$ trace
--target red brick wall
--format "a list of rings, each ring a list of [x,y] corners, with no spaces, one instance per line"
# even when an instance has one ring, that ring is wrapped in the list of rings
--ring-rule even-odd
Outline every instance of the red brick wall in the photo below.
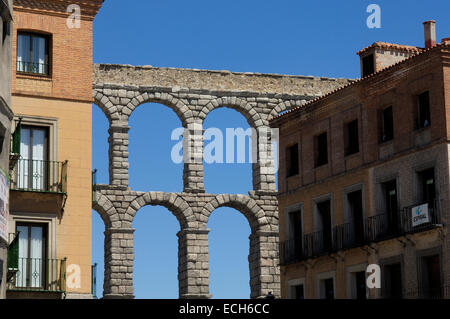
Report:
[[[323,179],[365,166],[375,164],[381,159],[400,155],[422,145],[450,137],[447,127],[444,94],[444,79],[440,53],[433,52],[406,62],[403,67],[390,70],[338,92],[307,107],[295,116],[289,116],[279,121],[280,133],[280,149],[279,190],[281,194],[287,191],[286,184],[291,191],[299,187],[319,182]],[[394,141],[379,144],[379,110],[391,105],[393,106],[394,126]],[[430,93],[431,126],[420,130],[415,129],[417,106],[417,95],[428,89]],[[346,123],[358,118],[360,148],[360,152],[349,156],[344,155],[344,132]],[[299,142],[300,162],[300,175],[286,179],[285,166],[285,148],[295,143]],[[325,131],[328,135],[328,149],[329,157],[328,164],[318,168],[314,168],[314,136]]]
[[[34,13],[14,8],[13,57],[13,94],[20,94],[33,95],[82,101],[92,101],[92,82],[85,79],[92,79],[92,31],[93,23],[89,20],[81,20],[81,27],[71,29],[66,25],[66,16]],[[19,30],[48,34],[51,36],[50,47],[50,76],[46,77],[29,75],[16,74],[17,38],[17,31]]]

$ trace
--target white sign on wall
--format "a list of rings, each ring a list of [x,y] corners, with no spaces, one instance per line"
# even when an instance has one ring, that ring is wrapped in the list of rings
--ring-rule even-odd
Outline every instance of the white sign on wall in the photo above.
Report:
[[[417,206],[412,208],[411,212],[412,216],[412,226],[414,227],[429,222],[428,204],[422,204],[424,205]]]
[[[0,238],[1,238],[8,242],[8,225],[9,213],[8,209],[9,193],[9,183],[8,179],[5,174],[1,169],[0,171]]]

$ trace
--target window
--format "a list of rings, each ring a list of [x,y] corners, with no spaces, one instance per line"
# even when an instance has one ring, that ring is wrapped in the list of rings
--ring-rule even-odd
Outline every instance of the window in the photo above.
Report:
[[[402,298],[402,280],[401,263],[392,263],[394,264],[385,265],[384,268],[384,281],[384,286],[383,297],[391,299]]]
[[[345,154],[346,156],[360,152],[359,151],[359,147],[358,126],[358,122],[359,121],[355,120],[346,125],[345,136]]]
[[[328,279],[323,279],[320,281],[321,289],[321,299],[334,299],[334,279],[332,278],[326,278]]]
[[[368,295],[368,289],[366,283],[366,272],[367,264],[360,264],[358,265],[354,265],[347,268],[347,278],[348,282],[347,287],[347,294],[348,298],[353,299],[367,299]]]
[[[362,191],[358,190],[347,194],[347,198],[349,206],[349,210],[351,221],[350,223],[351,227],[351,236],[353,243],[362,243],[364,240],[364,229],[363,214],[362,195]]]
[[[432,205],[434,205],[434,201],[436,197],[435,183],[435,179],[434,168],[432,168],[419,172],[419,179],[420,187],[422,202],[424,203],[428,203]]]
[[[303,240],[302,227],[302,223],[301,210],[296,210],[298,211],[293,211],[288,213],[289,223],[289,238],[292,243],[292,251],[289,253],[294,255],[295,260],[299,260],[303,254],[302,255]]]
[[[398,202],[397,195],[397,186],[396,180],[392,180],[382,184],[383,191],[385,199],[385,212],[386,210],[385,220],[387,220],[387,230],[388,234],[396,234],[399,230],[400,225],[399,220]]]
[[[21,157],[18,162],[17,181],[17,185],[19,189],[23,189],[44,190],[48,189],[48,176],[49,172],[48,161],[48,129],[44,127],[32,126],[26,126],[21,126],[20,143],[20,151]]]
[[[420,290],[420,298],[441,298],[441,278],[440,255],[433,255],[431,256],[426,256],[421,258],[421,264],[419,265],[421,272],[419,279],[421,281]]]
[[[322,252],[330,250],[332,246],[332,231],[331,208],[331,200],[325,200],[317,204],[318,219],[319,225],[319,237],[318,235],[319,242],[316,244]]]
[[[327,133],[325,132],[315,137],[315,167],[318,167],[324,165],[328,163],[328,156],[327,137]]]
[[[43,75],[49,75],[49,38],[43,35],[29,33],[19,32],[17,39],[17,72],[29,73]]]
[[[16,275],[16,281],[15,286],[20,287],[43,288],[46,272],[46,253],[47,231],[47,225],[30,223],[17,223],[16,230],[18,232],[19,242],[19,253],[18,272]]]
[[[374,56],[375,55],[371,54],[362,59],[363,77],[365,77],[375,72],[374,60]]]
[[[298,144],[296,144],[286,149],[288,150],[287,151],[287,177],[298,175],[299,171],[299,163],[298,148]]]
[[[417,96],[418,112],[418,129],[423,128],[428,126],[431,124],[430,119],[430,106],[429,91],[427,91]]]
[[[356,298],[360,300],[367,299],[366,282],[366,273],[365,271],[361,271],[359,272],[355,272],[354,274],[355,284]]]
[[[393,117],[393,110],[392,106],[390,106],[384,109],[383,110],[381,116],[381,128],[380,141],[381,143],[389,141],[393,139],[394,138]]]
[[[292,291],[293,299],[304,299],[304,286],[303,284],[299,284],[299,285],[292,286]]]
[[[300,278],[302,279],[296,279],[290,280],[287,282],[288,296],[289,299],[305,299],[305,278]]]

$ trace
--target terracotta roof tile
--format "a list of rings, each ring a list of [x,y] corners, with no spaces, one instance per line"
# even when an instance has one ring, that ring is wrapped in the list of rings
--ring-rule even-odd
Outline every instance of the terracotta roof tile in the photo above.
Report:
[[[274,121],[274,120],[282,117],[286,117],[302,108],[304,108],[319,101],[344,89],[373,77],[379,74],[387,71],[412,59],[427,53],[437,48],[442,47],[450,48],[450,42],[445,42],[441,44],[437,44],[430,48],[417,51],[417,53],[405,59],[387,67],[360,79],[357,79],[347,84],[317,98],[308,102],[301,106],[296,107],[272,118],[270,121]]]
[[[371,45],[357,52],[357,55],[360,55],[372,48],[380,48],[382,49],[402,51],[409,52],[420,52],[424,50],[424,49],[414,46],[395,44],[383,42],[376,42]]]

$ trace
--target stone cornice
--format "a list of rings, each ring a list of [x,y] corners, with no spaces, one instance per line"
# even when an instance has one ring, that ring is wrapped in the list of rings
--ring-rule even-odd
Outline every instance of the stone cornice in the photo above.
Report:
[[[67,13],[67,7],[72,4],[76,4],[80,6],[81,10],[81,18],[87,20],[93,20],[101,7],[104,0],[14,0],[14,10],[17,11],[46,14],[66,17],[70,14]]]
[[[351,82],[347,79],[338,79],[307,76],[235,72],[215,70],[188,69],[146,66],[139,66],[108,64],[94,64],[94,87],[117,84],[121,86],[146,87],[165,87],[173,91],[184,92],[188,87],[190,92],[197,90],[204,91],[267,93],[277,95],[320,96],[336,89]]]

